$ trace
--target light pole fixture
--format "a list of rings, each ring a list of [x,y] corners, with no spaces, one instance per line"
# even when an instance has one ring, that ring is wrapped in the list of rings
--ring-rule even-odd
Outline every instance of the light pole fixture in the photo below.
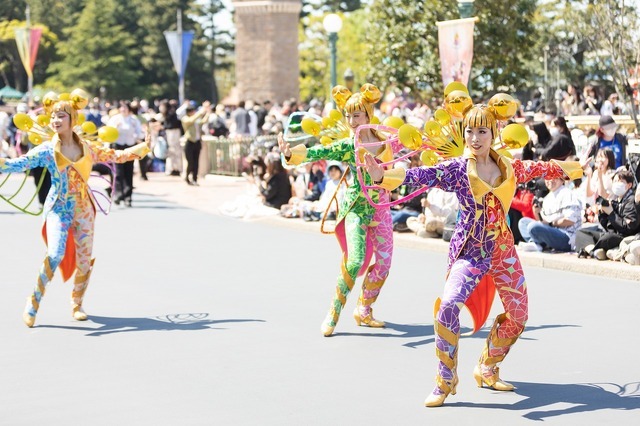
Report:
[[[474,0],[458,0],[457,2],[460,18],[461,19],[465,19],[473,17],[473,6]],[[469,74],[469,78],[467,88],[470,94],[472,89],[472,82],[471,67],[470,65]]]
[[[336,44],[338,38],[337,33],[341,30],[342,26],[342,20],[339,15],[335,14],[328,14],[323,21],[323,27],[327,32],[329,41],[331,57],[331,89],[337,85],[337,80],[336,63],[337,59]]]
[[[460,16],[461,19],[469,18],[472,17],[473,13],[473,6],[474,0],[458,0],[457,3]]]

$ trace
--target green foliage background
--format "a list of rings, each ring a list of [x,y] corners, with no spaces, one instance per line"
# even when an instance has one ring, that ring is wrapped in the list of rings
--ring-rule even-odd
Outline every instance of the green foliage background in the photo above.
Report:
[[[198,100],[223,98],[234,85],[233,36],[213,27],[213,17],[226,7],[221,0],[6,0],[0,2],[0,86],[9,85],[25,92],[27,83],[14,40],[14,27],[24,26],[26,5],[30,5],[32,25],[44,28],[34,74],[35,88],[67,90],[80,86],[96,96],[103,87],[109,99],[134,96],[151,98],[176,97],[178,83],[163,32],[176,29],[176,10],[183,9],[183,29],[196,31],[186,73],[186,96]],[[486,97],[501,89],[526,97],[536,88],[547,86],[549,98],[557,87],[564,88],[570,82],[580,85],[594,82],[605,96],[612,91],[624,89],[618,69],[621,63],[630,68],[637,66],[638,58],[637,14],[634,9],[616,7],[617,1],[602,0],[606,5],[588,0],[475,0],[473,16],[477,16],[471,86],[476,97]],[[338,83],[344,83],[342,77],[347,67],[354,71],[356,87],[366,82],[373,82],[381,88],[409,92],[418,100],[433,99],[442,93],[436,22],[460,17],[456,0],[303,0],[300,24],[300,99],[327,99],[330,86],[328,40],[321,23],[325,13],[336,12],[343,16],[343,27],[338,36]],[[594,27],[594,14],[613,13],[620,26],[606,31]],[[625,42],[615,55],[608,55],[606,37],[612,35]],[[547,59],[545,80],[545,50]]]

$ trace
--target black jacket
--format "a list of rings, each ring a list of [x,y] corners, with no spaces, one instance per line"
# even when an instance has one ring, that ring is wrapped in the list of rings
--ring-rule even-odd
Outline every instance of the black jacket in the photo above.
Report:
[[[261,194],[265,197],[265,205],[279,209],[283,205],[288,203],[292,195],[291,186],[287,172],[283,171],[269,178],[267,182],[267,187],[265,188],[260,187]]]
[[[558,136],[554,137],[544,150],[538,153],[543,161],[548,161],[552,159],[560,160],[564,160],[568,157],[576,154],[576,149],[573,140],[565,134],[559,134]]]
[[[599,213],[599,221],[602,227],[607,230],[625,236],[635,235],[640,230],[640,210],[635,202],[633,190],[629,190],[624,196],[621,201],[611,201],[611,206],[613,210],[610,214]]]

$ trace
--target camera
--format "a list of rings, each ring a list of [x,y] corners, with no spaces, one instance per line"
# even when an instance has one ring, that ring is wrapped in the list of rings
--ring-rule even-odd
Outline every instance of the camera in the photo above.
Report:
[[[596,199],[596,204],[601,206],[604,207],[609,207],[610,205],[610,204],[609,200],[600,196]]]
[[[532,202],[533,207],[536,207],[541,208],[542,206],[543,198],[541,197],[534,197],[534,198]]]

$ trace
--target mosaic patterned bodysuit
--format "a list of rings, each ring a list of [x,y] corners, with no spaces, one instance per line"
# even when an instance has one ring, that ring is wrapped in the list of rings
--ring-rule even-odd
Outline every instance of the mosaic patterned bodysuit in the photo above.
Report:
[[[363,190],[358,179],[353,179],[353,183],[347,188],[344,198],[338,210],[337,223],[335,232],[343,253],[343,262],[337,282],[336,296],[332,304],[334,318],[328,323],[333,328],[357,277],[366,273],[357,308],[363,318],[371,314],[371,306],[375,301],[389,273],[393,251],[393,239],[392,220],[389,208],[377,209],[371,206],[363,194]],[[349,165],[353,177],[357,175],[354,144],[352,139],[344,139],[327,146],[318,145],[305,150],[304,157],[297,161],[291,159],[289,164],[298,164],[325,159],[344,162]],[[392,159],[394,149],[400,149],[400,144],[387,144],[375,157],[384,162]],[[389,202],[389,192],[382,190],[369,190],[373,201]],[[369,267],[369,263],[375,254],[375,262]],[[364,155],[364,150],[357,155]],[[367,174],[364,179],[370,179]]]
[[[72,302],[80,306],[88,281],[93,262],[91,258],[96,210],[92,194],[87,182],[94,162],[114,162],[121,163],[144,157],[148,151],[146,144],[142,143],[126,150],[118,151],[87,143],[74,134],[74,139],[82,146],[83,156],[76,161],[69,160],[61,153],[59,140],[56,134],[50,142],[45,142],[31,150],[24,156],[0,163],[0,172],[21,172],[37,167],[46,167],[51,173],[51,186],[45,202],[43,211],[44,223],[42,232],[47,246],[47,254],[39,275],[37,284],[32,297],[31,316],[35,316],[46,286],[51,280],[56,269],[60,266],[63,280],[67,281],[76,270],[76,280]]]
[[[409,169],[406,173],[404,185],[437,187],[457,195],[460,207],[458,221],[450,244],[448,270],[444,293],[436,317],[436,326],[443,331],[436,333],[436,350],[453,361],[457,356],[457,336],[460,330],[459,314],[463,304],[468,306],[474,319],[476,330],[482,326],[490,309],[495,286],[505,310],[495,336],[488,336],[488,352],[484,359],[502,359],[524,328],[528,313],[528,301],[526,283],[506,217],[518,183],[523,183],[538,177],[549,179],[575,175],[575,170],[581,170],[577,162],[539,162],[510,160],[491,150],[490,154],[501,170],[501,177],[490,185],[478,178],[475,159],[469,152],[464,157],[433,166]],[[439,376],[448,381],[452,380],[455,372],[441,360],[439,364]],[[496,345],[495,342],[510,343]],[[482,281],[482,288],[477,288]]]

